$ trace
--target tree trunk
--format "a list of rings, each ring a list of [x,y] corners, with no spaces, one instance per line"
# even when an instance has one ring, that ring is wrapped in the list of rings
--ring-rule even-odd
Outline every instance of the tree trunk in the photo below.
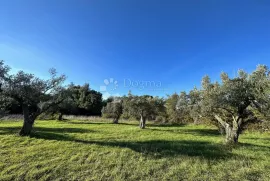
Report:
[[[140,123],[140,127],[141,129],[145,129],[145,125],[146,121],[145,117],[141,116]]]
[[[227,144],[233,144],[238,143],[239,131],[238,127],[232,126],[234,127],[232,127],[228,125],[228,126],[225,127],[226,136],[226,140],[225,140]]]
[[[34,119],[31,118],[29,114],[29,110],[28,106],[23,106],[24,121],[23,126],[20,131],[19,134],[21,136],[29,136],[32,130],[34,122]]]
[[[233,126],[230,125],[224,121],[219,116],[215,115],[215,117],[224,128],[225,130],[226,135],[226,139],[225,140],[226,144],[233,144],[238,143],[238,139],[240,132],[240,127],[241,121],[237,120],[239,119],[234,118],[233,122]]]
[[[118,118],[114,118],[113,123],[114,124],[118,124],[118,120],[120,120]]]
[[[223,126],[219,125],[218,124],[218,129],[220,134],[223,135],[227,134],[226,133],[225,128]]]
[[[195,125],[199,124],[198,123],[198,120],[200,120],[196,117],[194,117],[193,120]]]
[[[58,120],[61,121],[63,120],[63,114],[61,112],[58,117]]]

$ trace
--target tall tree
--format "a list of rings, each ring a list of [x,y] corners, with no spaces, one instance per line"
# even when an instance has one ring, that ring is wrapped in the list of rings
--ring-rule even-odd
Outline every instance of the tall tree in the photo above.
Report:
[[[64,75],[58,76],[55,69],[51,69],[50,72],[51,78],[48,80],[43,80],[31,74],[20,71],[17,74],[11,75],[9,73],[10,68],[5,65],[3,61],[0,61],[1,92],[3,96],[11,98],[15,101],[22,107],[24,118],[23,126],[21,129],[19,134],[23,136],[30,135],[34,123],[37,117],[42,113],[46,111],[55,105],[60,104],[64,100],[63,91],[62,85],[66,78]]]

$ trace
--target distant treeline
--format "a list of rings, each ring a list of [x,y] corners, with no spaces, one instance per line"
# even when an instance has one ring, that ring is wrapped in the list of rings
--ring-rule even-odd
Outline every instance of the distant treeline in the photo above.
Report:
[[[54,113],[59,113],[59,111],[64,114],[69,115],[76,115],[97,116],[101,116],[101,110],[104,105],[106,103],[102,98],[102,94],[99,92],[92,89],[90,89],[89,84],[81,85],[83,86],[79,85],[70,84],[67,88],[70,92],[70,94],[68,98],[66,98],[70,100],[60,109],[62,110],[56,110],[56,108]],[[6,104],[5,110],[10,114],[23,114],[22,105],[18,104],[15,100],[10,100],[10,102]]]

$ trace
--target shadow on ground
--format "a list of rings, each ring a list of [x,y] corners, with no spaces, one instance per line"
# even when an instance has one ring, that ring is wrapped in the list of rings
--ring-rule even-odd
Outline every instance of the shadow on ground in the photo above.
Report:
[[[247,147],[251,148],[250,147],[256,148],[254,147],[258,148],[263,149],[268,149],[269,152],[270,150],[270,146],[259,145],[257,144],[243,143],[238,143],[237,147],[238,146],[245,147],[249,148]]]
[[[64,123],[69,124],[78,124],[82,125],[80,124],[95,125],[122,125],[139,126],[139,122],[138,124],[130,123],[121,123],[115,124],[111,122],[99,122],[83,121],[63,121]]]
[[[63,141],[67,141],[89,145],[95,144],[96,145],[110,147],[127,148],[139,153],[141,153],[145,156],[148,156],[156,158],[171,157],[182,155],[187,156],[191,156],[191,157],[195,156],[200,157],[211,160],[222,159],[232,156],[232,154],[230,150],[224,148],[223,144],[216,144],[205,141],[185,140],[177,140],[173,141],[163,140],[136,141],[125,141],[105,140],[107,141],[99,140],[85,140],[74,137],[67,135],[62,134],[58,134],[51,132],[35,132],[30,136],[39,139],[54,140]]]
[[[155,128],[162,127],[169,127],[167,128],[173,127],[177,128],[178,127],[183,127],[187,125],[185,124],[169,124],[163,123],[165,124],[161,123],[159,124],[146,124],[147,127],[151,128],[155,127],[153,128],[157,127]]]
[[[70,142],[83,144],[88,145],[94,144],[97,145],[109,147],[126,148],[130,149],[136,152],[141,153],[146,156],[158,158],[180,156],[201,157],[210,160],[225,159],[233,156],[231,149],[227,149],[223,144],[219,144],[206,141],[194,140],[161,140],[133,141],[109,140],[111,139],[103,140],[90,140],[78,138],[76,136],[72,136],[64,133],[90,133],[95,131],[87,129],[77,128],[57,128],[35,127],[33,132],[31,135],[32,138],[48,140],[66,141]],[[190,129],[192,130],[180,130],[188,133],[198,135],[216,135],[219,133],[214,130]],[[20,129],[20,127],[0,127],[0,135],[5,135],[17,133]],[[244,143],[238,146],[259,148],[261,146]],[[154,129],[153,127],[148,129]]]
[[[56,128],[38,127],[34,127],[32,132],[33,132],[34,135],[36,132],[53,133],[60,133],[58,134],[65,133],[90,133],[95,132],[97,131],[87,129],[77,128]],[[20,131],[21,127],[0,127],[0,135],[15,134],[16,134]]]
[[[243,139],[256,140],[270,141],[270,137],[268,138],[255,138],[251,137],[247,137]]]
[[[184,134],[188,134],[196,136],[219,136],[221,135],[218,130],[210,129],[158,129],[154,127],[155,128],[150,127],[149,130],[164,132],[177,133]]]

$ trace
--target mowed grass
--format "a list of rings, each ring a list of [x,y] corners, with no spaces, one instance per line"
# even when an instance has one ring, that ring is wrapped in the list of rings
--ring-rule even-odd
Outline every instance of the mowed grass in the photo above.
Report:
[[[270,180],[270,137],[269,133],[247,132],[240,136],[240,144],[234,148],[230,148],[223,145],[223,138],[215,128],[198,125],[166,126],[161,126],[148,123],[147,128],[143,130],[138,129],[138,122],[123,122],[117,125],[112,124],[108,122],[74,121],[36,121],[35,127],[31,137],[19,137],[17,134],[23,122],[7,121],[0,122],[0,180],[117,180],[144,180],[148,181],[171,180],[234,180]]]

